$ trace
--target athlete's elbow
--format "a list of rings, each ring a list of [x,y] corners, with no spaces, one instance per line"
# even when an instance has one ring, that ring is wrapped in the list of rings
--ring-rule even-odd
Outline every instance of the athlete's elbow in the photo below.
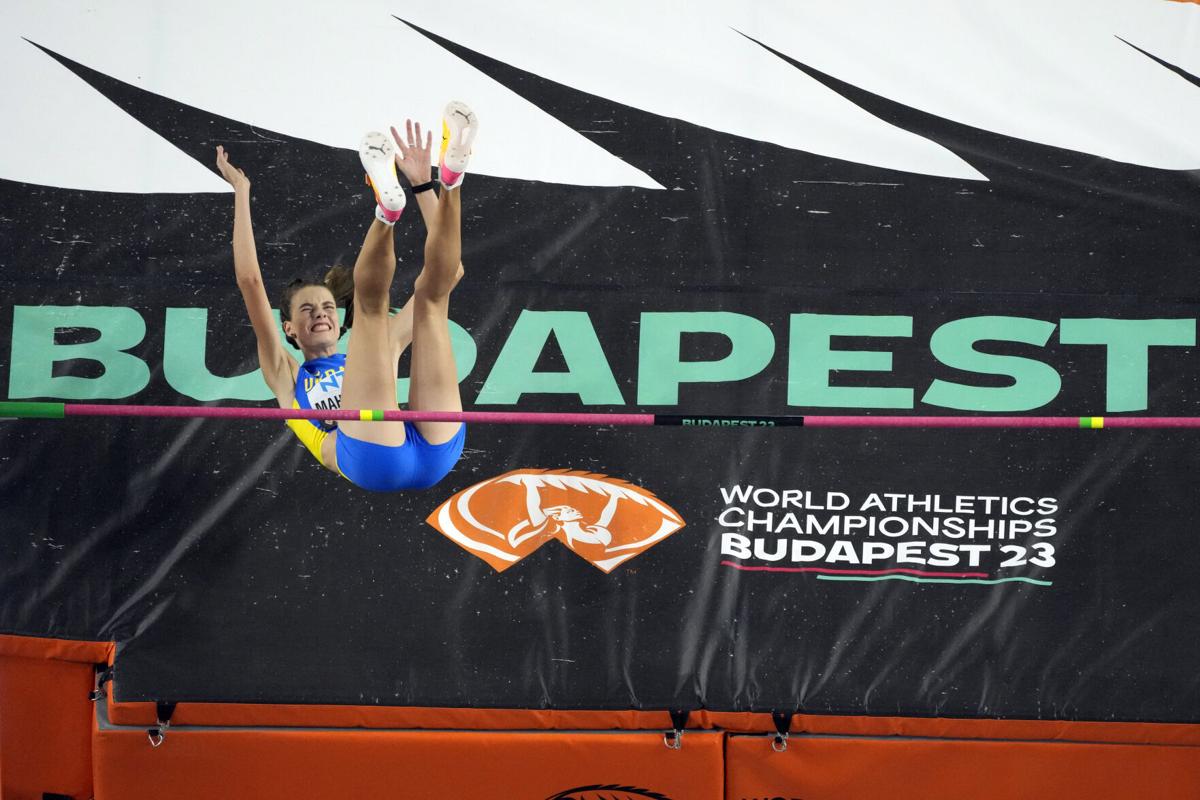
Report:
[[[238,271],[236,274],[237,282],[240,289],[245,290],[256,290],[263,287],[261,275],[254,273]]]

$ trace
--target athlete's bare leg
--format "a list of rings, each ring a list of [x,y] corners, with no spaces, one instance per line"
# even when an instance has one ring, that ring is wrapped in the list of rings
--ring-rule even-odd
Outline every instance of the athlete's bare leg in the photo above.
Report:
[[[350,409],[396,410],[396,364],[389,323],[390,293],[396,262],[392,227],[377,219],[371,223],[354,268],[354,321],[349,341],[342,391],[342,407]],[[405,443],[404,423],[344,421],[339,424],[339,429],[357,440],[395,446]]]
[[[443,189],[438,200],[437,213],[431,218],[425,248],[425,264],[415,283],[413,299],[413,324],[411,377],[409,407],[413,410],[462,411],[455,360],[450,340],[448,308],[450,293],[461,276],[461,189]],[[433,445],[448,442],[457,432],[461,423],[417,422],[416,426],[424,438]]]

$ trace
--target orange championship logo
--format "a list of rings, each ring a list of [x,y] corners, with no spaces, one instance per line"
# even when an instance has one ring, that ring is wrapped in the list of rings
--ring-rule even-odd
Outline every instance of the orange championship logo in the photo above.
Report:
[[[430,514],[426,521],[449,539],[500,571],[507,569],[554,538],[606,573],[672,535],[686,524],[677,512],[650,492],[628,482],[598,474],[565,470],[518,469],[476,484],[453,495]]]

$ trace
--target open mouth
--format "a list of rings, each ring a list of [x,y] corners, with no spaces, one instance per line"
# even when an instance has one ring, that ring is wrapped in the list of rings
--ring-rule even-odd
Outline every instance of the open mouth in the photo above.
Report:
[[[330,331],[332,328],[331,324],[320,322],[313,325],[310,332],[319,332]]]

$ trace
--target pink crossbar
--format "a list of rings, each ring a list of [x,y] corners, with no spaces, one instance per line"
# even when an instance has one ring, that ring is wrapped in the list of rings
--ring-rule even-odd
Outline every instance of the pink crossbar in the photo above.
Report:
[[[349,409],[327,410],[271,408],[267,407],[175,406],[99,404],[68,404],[65,408],[65,416],[153,417],[237,419],[307,419],[344,421],[362,419],[362,411]],[[381,421],[420,421],[544,425],[592,425],[649,426],[654,424],[654,415],[648,414],[502,412],[450,412],[383,410]]]
[[[1102,417],[1002,416],[967,416],[797,415],[745,417],[739,419],[761,420],[760,425],[799,426],[814,428],[972,428],[1075,429],[1084,428],[1185,429],[1200,428],[1200,417]],[[367,419],[378,421],[420,421],[534,425],[631,426],[678,425],[681,417],[704,422],[687,422],[688,427],[725,427],[721,420],[735,418],[712,414],[678,415],[659,415],[639,413],[574,413],[495,411],[472,411],[456,412],[384,410],[365,412]],[[364,420],[363,411],[350,409],[326,410],[215,406],[170,406],[103,404],[66,404],[64,416],[97,417],[144,417],[283,420],[287,419]]]

